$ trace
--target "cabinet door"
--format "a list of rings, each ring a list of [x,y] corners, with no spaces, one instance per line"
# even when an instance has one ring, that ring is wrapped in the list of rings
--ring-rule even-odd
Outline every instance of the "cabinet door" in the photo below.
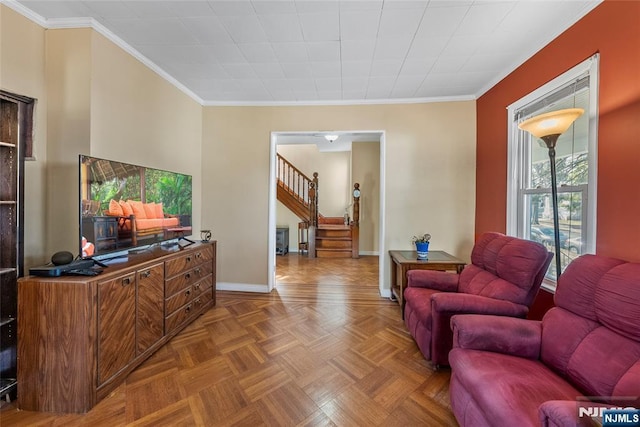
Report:
[[[138,288],[137,315],[136,325],[137,339],[137,355],[141,354],[163,337],[164,333],[164,263],[159,263],[149,268],[138,271],[138,280],[137,284]]]
[[[111,280],[99,283],[98,288],[98,301],[99,309],[98,332],[98,383],[102,384],[123,368],[135,357],[136,297],[136,276],[134,272]]]

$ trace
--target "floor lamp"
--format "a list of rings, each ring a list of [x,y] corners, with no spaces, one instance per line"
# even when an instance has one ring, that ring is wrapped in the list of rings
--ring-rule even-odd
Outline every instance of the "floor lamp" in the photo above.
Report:
[[[559,279],[561,272],[560,236],[559,227],[558,200],[556,178],[556,165],[555,161],[556,153],[555,149],[558,138],[563,133],[572,125],[574,121],[584,113],[584,110],[579,108],[570,108],[546,113],[527,119],[518,125],[519,128],[542,140],[547,147],[550,161],[553,213],[555,253],[556,272]]]

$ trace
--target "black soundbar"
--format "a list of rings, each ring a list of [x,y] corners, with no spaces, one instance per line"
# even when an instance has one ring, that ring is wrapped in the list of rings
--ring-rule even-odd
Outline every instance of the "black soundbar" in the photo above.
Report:
[[[50,277],[57,277],[62,275],[69,271],[73,270],[77,270],[88,269],[94,266],[94,260],[90,259],[79,259],[72,262],[68,264],[58,265],[47,265],[33,268],[29,269],[29,273],[32,275]]]

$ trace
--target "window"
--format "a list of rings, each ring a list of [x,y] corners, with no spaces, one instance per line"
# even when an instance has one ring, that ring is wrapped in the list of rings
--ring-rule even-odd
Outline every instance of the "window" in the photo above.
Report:
[[[568,108],[583,108],[585,112],[558,140],[556,148],[556,163],[558,194],[560,245],[560,257],[562,269],[573,259],[584,253],[595,252],[596,198],[597,119],[598,55],[595,55],[512,105],[508,107],[509,121],[509,149],[507,212],[507,230],[508,234],[543,243],[550,251],[555,253],[550,167],[547,147],[527,132],[520,130],[517,125],[528,118],[547,112]],[[549,266],[543,287],[555,291],[556,268],[554,259]]]

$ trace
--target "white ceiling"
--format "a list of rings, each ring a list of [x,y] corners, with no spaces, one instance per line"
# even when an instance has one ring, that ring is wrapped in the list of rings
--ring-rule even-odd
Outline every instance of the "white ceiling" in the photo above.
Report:
[[[203,105],[255,105],[345,103],[416,102],[450,99],[473,99],[481,95],[555,37],[599,4],[601,0],[502,0],[498,1],[376,0],[317,1],[309,0],[237,0],[233,1],[205,0],[77,0],[65,1],[43,0],[1,0],[6,4],[47,28],[92,27],[133,54]]]

